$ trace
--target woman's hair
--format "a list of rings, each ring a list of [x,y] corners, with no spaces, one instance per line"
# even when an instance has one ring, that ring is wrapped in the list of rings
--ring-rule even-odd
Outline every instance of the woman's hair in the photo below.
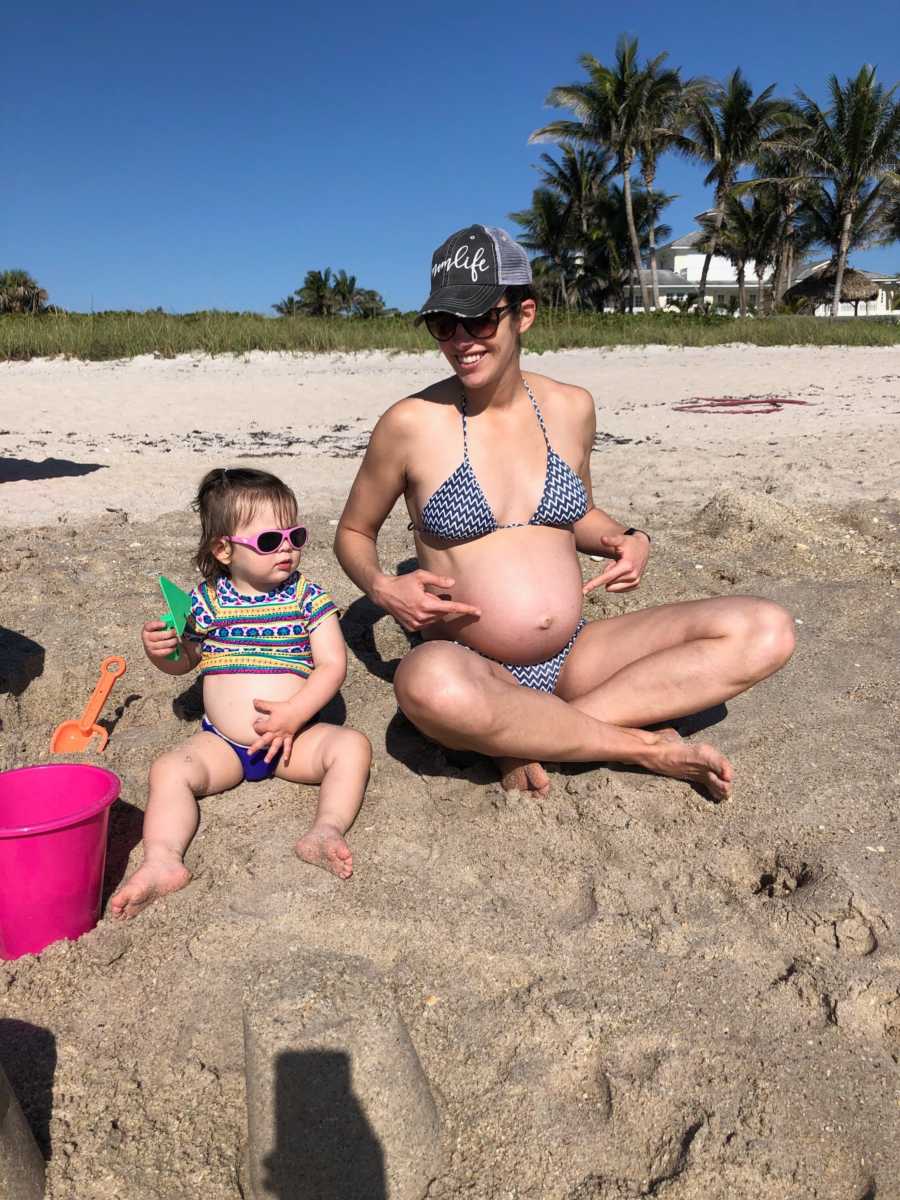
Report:
[[[521,302],[528,299],[537,301],[537,293],[532,284],[508,285],[504,293],[507,304],[514,306],[521,304]],[[520,351],[522,348],[521,333],[517,337],[517,343]]]
[[[532,284],[508,285],[505,290],[505,297],[508,304],[513,305],[517,305],[527,299],[533,300],[537,301],[537,294],[535,289]]]
[[[192,507],[199,513],[201,521],[201,538],[195,560],[200,571],[206,581],[213,582],[219,577],[228,575],[228,569],[216,559],[212,551],[216,541],[233,535],[236,529],[250,521],[260,505],[268,502],[285,528],[296,521],[298,509],[296,496],[279,478],[267,472],[246,468],[217,469],[208,472],[201,481]]]

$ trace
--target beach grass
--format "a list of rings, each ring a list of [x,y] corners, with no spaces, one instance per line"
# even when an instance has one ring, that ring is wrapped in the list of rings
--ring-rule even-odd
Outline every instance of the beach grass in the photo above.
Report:
[[[181,353],[244,354],[254,350],[302,353],[385,351],[420,352],[436,347],[426,330],[413,324],[412,315],[365,319],[293,317],[271,318],[252,313],[209,312],[180,315],[148,312],[130,313],[0,315],[0,360],[27,360],[34,357],[63,357],[97,361],[151,355],[169,358]],[[540,352],[571,348],[596,348],[630,345],[711,346],[723,344],[892,346],[900,344],[900,321],[874,318],[829,319],[789,315],[740,319],[730,317],[674,314],[640,314],[554,313],[543,311],[523,341],[527,350]]]

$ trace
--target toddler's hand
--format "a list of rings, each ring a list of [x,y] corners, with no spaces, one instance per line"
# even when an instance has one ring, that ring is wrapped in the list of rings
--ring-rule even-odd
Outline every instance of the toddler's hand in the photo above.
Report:
[[[255,698],[254,707],[261,715],[252,724],[257,737],[247,750],[250,755],[266,747],[265,762],[271,762],[280,750],[281,760],[286,767],[289,763],[294,738],[302,721],[298,720],[293,704],[287,701],[271,702]]]
[[[142,628],[141,637],[143,646],[146,654],[151,661],[165,659],[174,652],[179,643],[179,638],[174,629],[168,629],[162,621],[156,620],[145,622]]]

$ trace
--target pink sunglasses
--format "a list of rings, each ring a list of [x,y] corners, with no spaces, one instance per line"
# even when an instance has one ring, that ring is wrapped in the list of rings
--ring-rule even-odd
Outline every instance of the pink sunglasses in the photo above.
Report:
[[[252,538],[228,537],[229,542],[247,546],[259,554],[273,554],[281,548],[285,540],[289,542],[291,547],[299,550],[304,546],[307,540],[307,528],[301,524],[290,528],[266,530],[261,532]]]

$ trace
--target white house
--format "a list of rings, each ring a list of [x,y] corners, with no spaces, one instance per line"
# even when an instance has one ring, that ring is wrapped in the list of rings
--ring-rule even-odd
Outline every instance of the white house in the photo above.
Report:
[[[685,299],[698,294],[705,254],[697,248],[707,235],[698,230],[676,239],[656,249],[661,300]],[[706,295],[716,308],[729,309],[738,299],[738,284],[736,270],[727,258],[715,254],[711,259],[706,286]],[[745,269],[745,285],[749,306],[755,306],[757,297],[757,279],[754,260],[748,260]],[[771,282],[774,270],[770,266],[763,271],[763,285]],[[648,269],[641,274],[650,285],[650,273]]]
[[[698,248],[706,235],[698,230],[675,239],[657,249],[658,278],[661,301],[684,300],[697,295],[705,256]],[[730,310],[737,304],[738,286],[736,270],[727,258],[716,255],[711,258],[706,287],[706,297],[718,309]],[[841,303],[840,315],[853,315],[856,306],[860,315],[884,315],[892,312],[900,293],[900,277],[860,271],[878,286],[878,298],[870,301],[860,301],[857,306],[851,303]],[[745,285],[749,307],[757,307],[758,291],[755,263],[748,259],[745,270]],[[796,283],[812,274],[827,270],[828,260],[806,268],[794,276],[792,283]],[[829,316],[831,312],[830,302],[815,307],[815,315]],[[774,269],[770,267],[763,272],[764,286],[772,282]],[[648,287],[651,283],[651,272],[644,269],[641,274]]]

